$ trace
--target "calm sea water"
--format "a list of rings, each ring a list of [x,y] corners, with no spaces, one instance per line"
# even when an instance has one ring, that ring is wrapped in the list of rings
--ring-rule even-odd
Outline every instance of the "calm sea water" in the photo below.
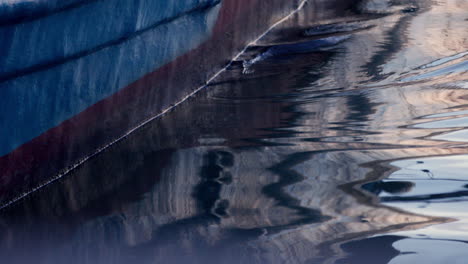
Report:
[[[31,195],[2,212],[0,216],[0,258],[8,263],[357,263],[468,263],[468,88],[468,0],[438,0],[434,1],[372,1],[346,14],[317,23],[317,17],[327,17],[325,11],[316,10],[312,0],[302,11],[278,27],[254,45],[211,85],[160,119],[149,124],[75,170],[61,180]]]

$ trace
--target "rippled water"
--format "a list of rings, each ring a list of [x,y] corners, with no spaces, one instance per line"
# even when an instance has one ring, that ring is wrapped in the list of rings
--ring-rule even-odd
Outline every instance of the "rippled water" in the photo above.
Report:
[[[311,3],[253,46],[210,86],[162,118],[151,123],[78,168],[60,181],[41,190],[3,211],[0,217],[1,233],[1,258],[12,263],[390,263],[466,263],[468,254],[468,185],[468,2],[464,0],[439,0],[433,1],[370,1],[367,5],[329,19]]]

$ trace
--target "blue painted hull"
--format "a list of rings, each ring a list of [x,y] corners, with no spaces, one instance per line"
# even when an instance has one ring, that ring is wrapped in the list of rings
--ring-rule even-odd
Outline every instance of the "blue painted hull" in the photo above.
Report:
[[[0,24],[2,55],[0,59],[0,128],[2,132],[0,139],[1,194],[4,201],[12,198],[16,193],[25,192],[72,166],[87,156],[125,134],[146,120],[160,113],[192,92],[226,64],[236,54],[272,24],[296,8],[299,1],[222,0],[158,1],[103,0],[81,2],[71,9],[51,4],[50,12],[20,19],[17,24],[14,19]]]
[[[220,7],[211,1],[156,1],[146,0],[138,1],[118,0],[116,1],[100,1],[95,4],[88,4],[76,9],[46,17],[37,21],[1,28],[2,44],[6,56],[0,56],[0,95],[5,100],[0,107],[0,127],[6,128],[0,141],[0,156],[7,154],[19,146],[81,112],[88,107],[118,91],[148,73],[168,63],[199,45],[209,37]],[[190,37],[181,39],[189,31]]]

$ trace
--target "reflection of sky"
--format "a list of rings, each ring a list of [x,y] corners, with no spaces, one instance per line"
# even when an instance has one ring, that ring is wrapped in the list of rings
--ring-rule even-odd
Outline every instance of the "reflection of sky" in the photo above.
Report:
[[[446,113],[436,114],[425,117],[427,118],[434,118],[449,117],[453,116],[468,115],[468,110],[464,110],[462,111],[448,112]]]
[[[465,61],[460,63],[446,67],[436,70],[425,73],[413,77],[409,77],[402,80],[407,81],[412,81],[424,79],[429,78],[433,78],[437,77],[451,74],[456,73],[460,73],[467,72],[468,70],[468,61]]]
[[[415,260],[427,263],[446,263],[449,258],[451,263],[466,263],[466,253],[468,249],[468,244],[461,241],[468,241],[468,204],[468,198],[458,194],[467,192],[466,184],[468,184],[468,154],[452,156],[412,159],[393,162],[392,165],[401,168],[388,177],[384,182],[401,181],[408,181],[414,183],[413,188],[406,193],[393,195],[384,192],[379,195],[385,201],[393,196],[396,200],[383,203],[417,214],[453,219],[446,223],[430,226],[415,230],[398,232],[393,234],[409,237],[394,243],[393,247],[402,253],[389,263],[414,263]],[[411,201],[399,200],[398,198],[417,198]],[[444,194],[448,197],[440,198]],[[430,195],[440,195],[435,197]]]
[[[464,52],[451,56],[440,59],[437,60],[425,65],[422,67],[420,68],[426,68],[435,67],[449,62],[463,57],[467,55],[468,55],[468,52]]]
[[[468,155],[457,155],[455,156],[436,157],[411,159],[393,162],[391,165],[401,168],[401,169],[390,176],[389,179],[400,179],[404,178],[411,179],[428,179],[428,173],[422,170],[429,170],[435,180],[440,179],[449,179],[468,180]]]
[[[397,199],[388,199],[393,196],[388,193],[382,193],[381,197],[386,201],[391,201],[390,205],[400,207],[406,210],[420,214],[463,219],[462,218],[468,219],[468,213],[464,212],[468,198],[463,196],[463,192],[468,192],[466,186],[468,183],[468,155],[453,156],[426,158],[398,161],[391,164],[395,166],[402,168],[395,172],[384,182],[401,181],[408,181],[414,183],[414,188],[403,194],[398,194]],[[410,197],[415,198],[412,200],[406,200],[398,202],[398,197]],[[468,238],[468,233],[464,235]]]
[[[412,264],[416,261],[420,263],[449,263],[453,264],[462,263],[466,263],[466,253],[468,249],[468,244],[450,241],[415,239],[405,239],[397,241],[393,245],[393,247],[403,252],[407,252],[407,254],[403,254],[396,257],[389,262],[391,264],[403,264],[408,263]],[[450,257],[450,262],[446,262],[448,257]]]
[[[468,130],[464,129],[465,130],[461,130],[449,133],[436,136],[432,137],[433,139],[440,140],[449,141],[464,142],[468,142]]]
[[[445,120],[437,121],[426,123],[419,124],[414,127],[418,128],[447,128],[460,127],[464,127],[468,126],[468,117],[460,117],[462,118],[457,118]]]
[[[424,118],[430,119],[433,118],[445,118],[447,119],[428,122],[421,123],[414,126],[416,128],[434,129],[453,128],[463,128],[468,126],[468,118],[466,115],[468,114],[468,110],[464,110],[460,111],[457,111],[438,114],[431,115]],[[461,142],[468,142],[468,129],[463,129],[445,133],[431,137],[432,139],[444,141]]]

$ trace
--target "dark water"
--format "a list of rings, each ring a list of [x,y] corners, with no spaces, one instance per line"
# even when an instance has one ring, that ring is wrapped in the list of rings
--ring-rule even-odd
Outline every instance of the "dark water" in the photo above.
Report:
[[[0,219],[0,258],[6,263],[353,263],[465,263],[468,256],[468,66],[468,2],[464,0],[441,0],[437,1],[371,1],[332,19],[316,19],[328,15],[314,8],[313,2],[254,45],[211,85],[171,112],[134,133],[62,178],[1,212]]]

